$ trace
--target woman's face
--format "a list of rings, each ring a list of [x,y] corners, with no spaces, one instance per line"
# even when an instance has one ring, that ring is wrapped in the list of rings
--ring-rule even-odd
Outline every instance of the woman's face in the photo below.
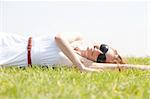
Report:
[[[98,58],[99,54],[104,54],[102,53],[104,52],[100,51],[100,46],[98,45],[93,45],[89,47],[88,46],[86,50],[80,50],[80,55],[88,59],[96,62],[97,60],[97,56]],[[106,58],[105,63],[113,63],[114,57],[115,59],[116,52],[117,51],[112,48],[110,46],[109,48],[105,55],[106,55]]]
[[[106,59],[105,63],[114,63],[114,59],[116,58],[116,55],[118,55],[116,50],[110,47],[109,47],[107,52],[105,53],[106,57]],[[100,45],[99,44],[95,44],[94,47],[98,49],[100,49]]]
[[[82,56],[88,59],[93,61],[97,61],[97,58],[99,54],[102,54],[102,52],[98,49],[93,46],[94,47],[87,47],[87,49],[86,50],[82,52]]]

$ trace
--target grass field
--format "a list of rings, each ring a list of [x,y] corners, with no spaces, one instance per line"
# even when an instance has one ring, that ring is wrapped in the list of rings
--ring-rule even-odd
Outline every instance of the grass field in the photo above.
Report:
[[[75,69],[59,68],[54,69],[50,68],[45,68],[36,67],[32,68],[21,69],[17,68],[1,68],[0,71],[0,99],[150,99],[150,71],[131,70],[127,70],[122,72],[116,71],[107,71],[100,73],[81,73]],[[150,58],[127,58],[127,62],[129,63],[136,64],[143,64],[150,65]]]

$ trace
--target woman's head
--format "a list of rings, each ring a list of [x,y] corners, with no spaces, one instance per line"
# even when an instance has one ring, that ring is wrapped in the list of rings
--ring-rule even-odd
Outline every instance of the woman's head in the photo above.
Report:
[[[121,57],[116,50],[112,48],[105,44],[101,44],[100,46],[94,46],[97,47],[102,53],[103,54],[99,54],[97,58],[97,62],[100,63],[117,63],[124,64],[125,63]]]
[[[90,60],[94,61],[98,63],[117,63],[124,64],[124,63],[121,57],[116,50],[112,48],[105,44],[101,44],[100,46],[98,45],[94,45],[91,47],[87,47],[87,49],[85,50],[80,50],[78,49],[80,53],[79,54],[84,57]]]

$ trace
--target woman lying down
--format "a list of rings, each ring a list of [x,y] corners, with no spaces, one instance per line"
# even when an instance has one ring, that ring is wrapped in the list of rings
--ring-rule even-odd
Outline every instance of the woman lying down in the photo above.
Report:
[[[61,66],[66,65],[69,67],[73,66],[77,67],[77,69],[81,71],[85,71],[94,72],[92,71],[100,72],[106,69],[117,69],[121,70],[123,68],[128,68],[144,70],[150,70],[150,66],[140,65],[140,66],[128,64],[125,64],[120,56],[115,49],[105,44],[101,44],[97,42],[90,44],[85,43],[82,37],[78,35],[67,36],[60,33],[57,34],[51,33],[47,36],[33,37],[24,37],[16,34],[12,34],[0,33],[0,67],[7,67],[14,66],[25,67],[29,66],[32,67],[32,65],[43,66]]]

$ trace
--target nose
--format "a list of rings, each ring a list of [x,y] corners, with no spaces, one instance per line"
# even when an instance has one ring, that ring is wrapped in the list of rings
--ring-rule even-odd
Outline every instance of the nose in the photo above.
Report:
[[[98,55],[101,54],[103,53],[96,47],[94,47],[94,50]]]

